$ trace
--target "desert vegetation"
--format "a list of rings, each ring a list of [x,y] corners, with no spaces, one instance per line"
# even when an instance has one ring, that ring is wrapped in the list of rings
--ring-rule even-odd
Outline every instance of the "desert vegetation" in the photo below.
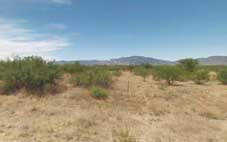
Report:
[[[99,67],[94,67],[96,68],[88,69],[86,71],[78,73],[73,75],[72,82],[75,85],[83,86],[87,87],[94,86],[100,86],[106,88],[110,87],[110,86],[112,82],[112,77],[111,72],[103,68]]]
[[[194,78],[193,78],[195,83],[199,84],[203,84],[209,81],[209,72],[206,70],[201,70],[203,69],[196,71],[194,74]]]
[[[98,99],[104,99],[108,97],[107,93],[106,92],[103,88],[93,86],[92,89],[91,93],[93,97],[94,97]]]
[[[85,142],[83,141],[116,142],[167,142],[171,141],[182,142],[202,142],[213,141],[224,142],[227,138],[226,132],[227,116],[227,95],[227,68],[224,66],[205,66],[199,65],[197,61],[192,59],[186,59],[180,62],[176,65],[150,65],[146,64],[142,65],[96,65],[90,66],[82,65],[77,62],[70,64],[57,64],[53,62],[46,61],[39,57],[27,57],[23,58],[15,57],[17,58],[1,61],[0,64],[0,85],[1,89],[0,104],[0,141],[16,141],[20,142],[33,141],[40,141],[44,142],[57,141],[67,142],[72,141]],[[67,87],[63,91],[59,92],[60,88]]]
[[[209,73],[212,72],[216,73],[218,77],[216,78],[223,84],[227,84],[227,68],[224,66],[203,66],[199,65],[198,61],[193,59],[186,59],[180,60],[177,65],[161,65],[153,66],[148,64],[138,65],[128,65],[130,66],[122,65],[96,65],[90,66],[82,65],[78,62],[71,64],[67,64],[59,65],[52,62],[46,61],[39,57],[24,57],[26,58],[15,57],[15,58],[3,61],[0,62],[0,78],[2,82],[2,88],[5,93],[12,93],[18,90],[23,89],[29,92],[37,93],[41,93],[45,94],[49,90],[55,88],[62,79],[64,74],[70,74],[70,83],[74,86],[78,86],[87,88],[91,89],[93,87],[106,88],[106,89],[110,88],[113,82],[113,77],[117,77],[121,76],[122,72],[128,71],[133,73],[137,76],[141,76],[146,83],[146,78],[152,75],[154,79],[160,81],[165,81],[167,85],[173,85],[177,81],[183,82],[186,81],[193,81],[197,84],[203,84],[209,81]]]
[[[181,74],[182,73],[179,67],[173,66],[164,66],[156,68],[154,75],[155,78],[159,80],[160,80],[162,79],[166,81],[167,85],[173,85],[175,81],[180,80]]]
[[[26,91],[37,93],[43,93],[47,90],[57,85],[56,82],[60,77],[60,73],[57,67],[57,66],[50,62],[48,62],[39,57],[24,57],[26,58],[15,57],[14,59],[5,61],[1,61],[0,65],[1,79],[3,82],[3,89],[5,93],[13,92],[20,89],[26,89]]]
[[[220,83],[227,84],[227,70],[222,70],[219,74],[218,79],[222,82]]]

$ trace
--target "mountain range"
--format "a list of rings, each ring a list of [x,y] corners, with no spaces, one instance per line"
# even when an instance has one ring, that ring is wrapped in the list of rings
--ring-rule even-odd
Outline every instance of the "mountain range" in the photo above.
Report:
[[[107,60],[84,60],[66,61],[57,61],[58,64],[71,64],[77,62],[75,61],[82,63],[80,64],[89,65],[136,65],[145,64],[162,65],[172,65],[177,64],[178,61],[173,61],[158,59],[150,57],[138,56],[131,56],[129,57],[124,57]],[[227,65],[227,56],[209,56],[211,57],[203,58],[195,58],[203,65]]]

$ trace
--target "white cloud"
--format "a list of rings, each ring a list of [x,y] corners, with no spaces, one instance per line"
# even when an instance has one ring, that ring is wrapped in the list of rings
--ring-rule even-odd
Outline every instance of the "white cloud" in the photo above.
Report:
[[[23,25],[26,25],[27,21],[23,20],[12,20],[0,18],[0,58],[9,57],[7,56],[16,55],[43,55],[47,55],[47,53],[63,49],[70,46],[70,42],[69,42],[68,38],[55,35],[53,35],[45,33],[39,33],[35,31],[36,30],[29,28],[27,28]]]

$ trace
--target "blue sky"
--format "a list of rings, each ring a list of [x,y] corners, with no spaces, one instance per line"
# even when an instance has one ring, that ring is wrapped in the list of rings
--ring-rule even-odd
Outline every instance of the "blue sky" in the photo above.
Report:
[[[204,57],[214,55],[227,55],[227,0],[0,0],[0,58],[16,55],[23,55],[21,56],[35,55],[42,56],[46,58],[61,60],[88,59],[107,59],[125,56],[139,55],[172,60],[189,57]]]

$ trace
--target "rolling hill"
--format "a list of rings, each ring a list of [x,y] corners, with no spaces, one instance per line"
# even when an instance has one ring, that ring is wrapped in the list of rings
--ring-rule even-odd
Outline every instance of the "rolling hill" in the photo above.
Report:
[[[206,65],[227,65],[227,56],[211,56],[207,58],[198,58],[198,60],[201,64]]]
[[[159,59],[154,58],[150,57],[138,56],[131,56],[129,57],[124,57],[107,60],[84,60],[66,61],[58,61],[55,63],[60,64],[71,64],[77,61],[78,62],[85,65],[136,65],[145,64],[162,65],[173,65],[177,63],[177,61],[171,61]],[[227,65],[227,56],[209,56],[211,57],[203,58],[197,58],[198,61],[203,65]]]

